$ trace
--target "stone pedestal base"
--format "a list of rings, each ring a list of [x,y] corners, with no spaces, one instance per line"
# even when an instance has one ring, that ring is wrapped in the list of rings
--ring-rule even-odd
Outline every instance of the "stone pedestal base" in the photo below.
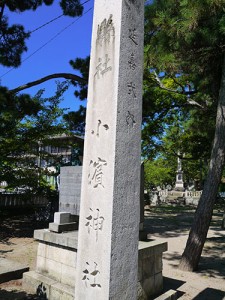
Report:
[[[72,223],[59,224],[55,223],[49,223],[49,230],[53,232],[59,233],[71,231],[78,230],[78,223],[76,222],[74,222]]]
[[[33,237],[39,241],[37,256],[37,263],[35,271],[24,273],[23,278],[23,286],[29,293],[36,293],[40,296],[45,297],[50,300],[74,300],[74,294],[76,282],[75,274],[76,274],[77,251],[78,231],[74,231],[60,234],[52,232],[48,230],[35,230]],[[138,267],[138,300],[145,300],[154,295],[159,295],[163,288],[162,263],[162,253],[167,250],[167,242],[159,243],[155,241],[140,241],[139,244]]]

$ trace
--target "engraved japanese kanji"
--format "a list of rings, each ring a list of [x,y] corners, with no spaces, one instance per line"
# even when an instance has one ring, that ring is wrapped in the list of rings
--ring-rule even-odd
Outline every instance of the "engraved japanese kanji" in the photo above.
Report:
[[[83,277],[82,279],[84,282],[86,286],[87,287],[91,286],[90,287],[94,288],[98,287],[101,288],[101,286],[98,282],[97,278],[100,273],[100,272],[97,268],[98,265],[95,261],[93,265],[95,266],[93,267],[91,267],[89,263],[90,262],[86,262],[86,269],[81,273],[83,273]]]
[[[128,94],[134,96],[132,97],[136,98],[136,87],[135,83],[131,82],[130,81],[127,85],[128,89]]]
[[[112,15],[110,15],[108,20],[104,19],[98,27],[97,34],[97,43],[101,45],[102,47],[103,42],[108,42],[109,44],[111,40],[115,35],[115,29],[113,25]]]
[[[103,175],[104,177],[103,168],[108,165],[107,164],[106,160],[102,159],[99,156],[97,161],[95,161],[91,160],[89,164],[88,184],[92,186],[94,188],[96,188],[100,186],[104,188],[103,181]]]
[[[129,37],[132,42],[136,45],[138,45],[137,38],[136,29],[135,28],[133,29],[129,29]]]
[[[128,60],[128,63],[131,70],[135,70],[137,65],[136,66],[135,60],[134,53],[131,53],[131,54]]]
[[[135,118],[134,120],[134,115],[129,112],[131,111],[128,111],[128,113],[126,117],[126,121],[127,125],[134,127],[134,126],[136,123]]]
[[[112,66],[109,65],[110,57],[109,59],[108,54],[105,54],[104,58],[100,58],[98,59],[98,63],[96,67],[96,71],[94,75],[94,77],[101,78],[101,76],[102,76],[109,71],[113,70],[112,69]]]
[[[98,241],[98,237],[99,231],[102,231],[103,227],[104,217],[100,215],[100,212],[98,208],[97,209],[93,211],[93,209],[91,208],[89,208],[90,212],[90,216],[89,214],[86,218],[87,221],[85,225],[88,229],[88,233],[90,233],[92,229],[93,231],[94,229],[96,236],[96,241]]]
[[[91,132],[92,134],[96,134],[97,137],[101,136],[100,135],[100,128],[102,128],[106,131],[109,130],[109,126],[106,124],[102,124],[102,122],[99,118],[96,131],[92,130]]]

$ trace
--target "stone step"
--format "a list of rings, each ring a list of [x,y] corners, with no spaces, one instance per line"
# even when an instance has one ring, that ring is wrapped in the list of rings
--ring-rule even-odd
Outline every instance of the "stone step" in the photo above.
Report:
[[[42,274],[40,274],[34,271],[29,271],[31,272],[24,273],[23,276],[23,288],[27,291],[32,294],[36,294],[38,296],[42,299],[61,300],[74,300],[74,295],[75,291],[73,287],[60,283],[58,281],[51,279],[48,277]]]
[[[0,258],[0,283],[7,282],[11,280],[19,279],[22,278],[24,272],[27,272],[29,269],[29,267],[20,263],[10,260],[4,258]]]
[[[177,291],[171,289],[171,290],[168,291],[154,299],[155,300],[177,300]]]

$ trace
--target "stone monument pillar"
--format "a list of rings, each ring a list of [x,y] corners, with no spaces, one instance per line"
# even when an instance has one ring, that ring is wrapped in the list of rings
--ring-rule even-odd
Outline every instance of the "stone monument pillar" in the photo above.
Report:
[[[137,299],[138,265],[138,244],[140,209],[140,178],[142,95],[143,38],[144,0],[95,0],[88,96],[82,181],[80,218],[78,244],[78,253],[75,294],[75,300],[86,300],[115,299],[132,300]]]
[[[183,175],[182,166],[182,162],[179,156],[178,157],[178,165],[176,175],[175,191],[176,190],[178,190],[183,191],[184,189]],[[177,154],[180,155],[180,153]]]

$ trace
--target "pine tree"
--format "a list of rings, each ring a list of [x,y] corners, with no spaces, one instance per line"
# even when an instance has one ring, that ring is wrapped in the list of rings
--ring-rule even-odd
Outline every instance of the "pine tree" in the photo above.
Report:
[[[157,73],[164,71],[167,77],[173,80],[177,86],[177,90],[182,93],[186,80],[193,82],[197,90],[196,94],[186,98],[187,103],[194,104],[201,108],[201,112],[198,116],[205,120],[214,118],[214,136],[211,150],[211,154],[209,168],[202,195],[197,208],[192,226],[186,246],[180,264],[180,269],[192,271],[197,269],[201,254],[207,234],[211,219],[214,205],[224,165],[225,145],[225,137],[224,133],[225,123],[224,117],[225,109],[225,63],[224,59],[225,31],[224,0],[219,1],[213,0],[203,1],[177,0],[163,0],[154,2],[146,7],[145,50],[145,56],[146,72],[153,70]],[[158,81],[159,86],[163,89],[163,85]],[[180,78],[176,77],[179,73]],[[202,130],[205,131],[206,125]]]

